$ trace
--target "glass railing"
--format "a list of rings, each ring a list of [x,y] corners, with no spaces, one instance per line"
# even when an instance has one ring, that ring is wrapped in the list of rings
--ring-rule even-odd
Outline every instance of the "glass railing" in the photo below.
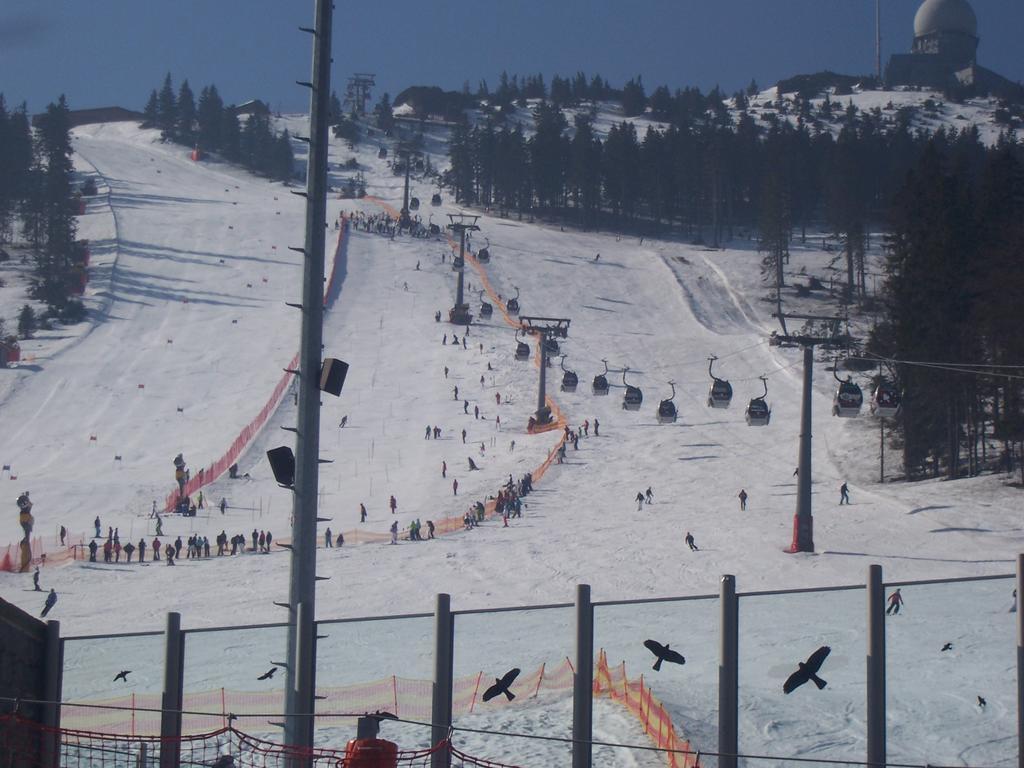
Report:
[[[1015,620],[1012,579],[899,586],[903,606],[886,617],[886,679],[888,759],[895,762],[997,766],[1017,765],[1017,711]],[[886,587],[887,599],[895,593],[897,587]]]
[[[207,630],[189,630],[184,633],[183,704],[182,733],[187,734],[211,732],[231,724],[251,735],[279,740],[282,735],[279,713],[284,711],[285,669],[273,663],[286,661],[286,624],[273,625]]]
[[[575,643],[575,613],[571,605],[523,610],[457,613],[454,618],[454,653],[453,724],[458,727],[521,734],[540,734],[556,738],[571,739],[573,674],[571,664]],[[530,739],[509,735],[482,734],[460,731],[454,737],[455,746],[467,753],[500,762],[502,755],[516,755],[519,764],[568,765],[572,749],[568,743]],[[507,690],[516,698],[510,700],[502,691],[491,697],[487,691],[513,669],[521,670]]]
[[[594,605],[594,646],[599,658],[595,671],[598,693],[594,703],[594,731],[609,741],[677,750],[676,765],[691,766],[694,758],[684,750],[713,749],[717,746],[717,696],[720,601],[715,597]],[[615,750],[616,765],[631,759],[635,765],[665,766],[665,755],[643,750]],[[714,758],[704,758],[702,765],[715,766]]]
[[[795,755],[834,760],[863,760],[866,749],[866,620],[865,591],[862,587],[848,590],[741,596],[739,600],[738,723],[738,745],[740,754]],[[795,677],[792,682],[801,684],[788,694],[784,692],[784,683],[823,646],[830,649],[816,676],[826,687],[820,689],[812,677]],[[761,760],[747,763],[758,768],[783,765],[781,761]]]
[[[140,634],[75,638],[66,638],[63,642],[63,669],[61,723],[64,728],[102,733],[140,735],[158,735],[160,731],[161,694],[163,689],[165,639],[162,632]]]
[[[356,718],[343,715],[382,711],[410,721],[429,723],[431,719],[432,685],[434,658],[434,617],[429,614],[404,617],[328,622],[318,623],[316,686],[318,698],[315,737],[317,745],[342,746],[356,735]],[[382,721],[381,736],[401,744],[404,750],[429,746],[431,739],[430,727]]]

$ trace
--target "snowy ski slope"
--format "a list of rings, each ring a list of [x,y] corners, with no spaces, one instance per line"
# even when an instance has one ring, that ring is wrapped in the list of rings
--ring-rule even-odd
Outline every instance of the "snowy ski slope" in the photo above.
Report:
[[[483,214],[474,246],[491,242],[487,281],[504,297],[520,288],[523,314],[572,318],[566,364],[581,376],[577,393],[560,393],[554,366],[549,391],[571,425],[600,420],[600,437],[588,436],[543,478],[520,519],[426,542],[319,550],[318,618],[430,611],[436,592],[451,592],[456,609],[570,601],[574,583],[589,582],[598,600],[717,592],[719,575],[733,572],[742,591],[863,582],[868,563],[882,563],[888,580],[1008,573],[1024,542],[1016,495],[992,475],[955,483],[877,484],[877,422],[831,418],[831,372],[815,368],[814,455],[815,555],[784,555],[791,537],[799,425],[800,353],[767,346],[773,322],[759,282],[759,256],[750,242],[716,252],[677,242],[571,231]],[[93,516],[120,530],[122,541],[154,537],[149,510],[173,488],[172,456],[181,451],[193,469],[211,463],[260,409],[298,346],[298,314],[284,305],[299,294],[301,261],[285,248],[302,240],[303,202],[285,188],[215,162],[193,163],[181,147],[160,144],[155,133],[121,123],[74,130],[80,169],[94,168],[110,197],[92,201],[83,225],[103,259],[87,291],[97,312],[92,326],[25,345],[32,363],[0,373],[0,458],[18,476],[9,491],[31,490],[38,534],[90,532]],[[557,434],[526,435],[525,424],[536,403],[536,366],[513,360],[514,331],[499,315],[469,331],[467,350],[440,342],[458,328],[434,322],[433,312],[451,307],[454,285],[447,242],[352,233],[338,269],[345,281],[325,320],[325,352],[352,365],[341,400],[324,398],[322,433],[321,508],[333,530],[385,533],[393,520],[386,499],[397,496],[399,524],[460,514],[507,478],[536,468],[556,442]],[[992,587],[921,588],[891,633],[891,756],[1000,765],[1012,757],[1013,689],[1009,582]],[[844,597],[756,600],[740,618],[748,648],[741,652],[743,749],[833,757],[863,754],[863,595],[853,591]],[[67,635],[161,628],[166,611],[181,611],[187,628],[281,621],[289,555],[182,561],[177,568],[76,563],[44,569],[42,582],[62,595],[53,614]],[[688,735],[710,748],[715,742],[716,604],[712,601],[598,613],[598,644],[638,674],[648,660],[638,643],[649,634],[676,637],[691,663],[653,683]],[[294,405],[289,396],[239,464],[248,479],[216,481],[205,496],[231,505],[224,516],[211,509],[193,519],[164,518],[165,537],[271,529],[278,540],[289,534],[290,496],[273,482],[263,452],[290,439],[277,428],[295,423]],[[547,635],[547,621],[494,617],[494,647],[519,648],[528,662],[559,659],[572,649],[569,633]],[[402,184],[369,143],[352,152],[339,142],[331,150],[333,184],[349,176],[335,167],[354,155],[365,172],[370,196],[398,208]],[[778,701],[786,669],[823,642],[832,643],[830,688]],[[594,398],[588,384],[605,359],[644,391],[640,412],[622,410],[622,374],[610,374],[611,396]],[[707,355],[736,390],[729,410],[707,409]],[[758,430],[743,423],[743,405],[761,392],[760,374],[768,375],[771,425]],[[0,595],[30,611],[42,605],[26,576],[2,574]],[[795,247],[789,270],[823,274],[828,256]],[[675,380],[680,421],[658,426],[654,413]],[[425,216],[440,224],[455,207],[430,208],[431,185],[413,182]],[[328,221],[343,211],[381,212],[380,202],[330,199]],[[211,650],[195,684],[216,684],[223,653]],[[0,520],[0,541],[19,538],[12,510]],[[501,663],[485,648],[466,660],[466,669]],[[277,657],[277,645],[255,639],[241,648]],[[390,658],[402,657],[401,642],[386,631],[370,648],[396,643]],[[853,505],[837,507],[839,484],[849,481]],[[655,502],[638,510],[633,497],[650,485]],[[936,639],[955,641],[955,654],[937,655]],[[688,553],[681,539],[692,531],[701,552]],[[442,440],[423,439],[427,424],[443,428]],[[980,715],[973,696],[984,693],[990,708]],[[750,494],[747,512],[738,511],[739,489]],[[929,661],[924,670],[914,666],[926,642]],[[91,695],[123,693],[98,682]],[[370,510],[367,524],[357,523],[360,501]],[[468,268],[467,282],[480,287],[482,275]],[[469,455],[482,470],[466,471]]]

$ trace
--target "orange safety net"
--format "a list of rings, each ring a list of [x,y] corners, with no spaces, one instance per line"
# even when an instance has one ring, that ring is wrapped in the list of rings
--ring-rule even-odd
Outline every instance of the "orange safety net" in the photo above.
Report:
[[[665,753],[668,768],[699,768],[696,750],[692,750],[690,742],[679,736],[666,709],[646,685],[642,674],[639,680],[630,680],[626,674],[625,661],[613,668],[609,667],[606,654],[601,649],[595,670],[594,695],[609,698],[620,703],[636,717],[655,746],[660,749],[673,750]]]

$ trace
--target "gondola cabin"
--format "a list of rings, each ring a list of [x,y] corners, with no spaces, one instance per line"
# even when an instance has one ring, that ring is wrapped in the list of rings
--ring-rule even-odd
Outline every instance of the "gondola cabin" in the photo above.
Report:
[[[657,419],[660,424],[673,423],[677,421],[677,410],[675,404],[670,400],[662,400],[659,405],[657,415]]]
[[[482,301],[480,307],[479,314],[481,318],[488,319],[492,318],[493,312],[493,307],[490,303]]]
[[[378,158],[383,159],[387,158],[388,154],[388,150],[383,146],[378,149]]]
[[[609,394],[610,387],[607,378],[604,374],[599,374],[594,377],[592,384],[592,393],[597,396],[605,396]]]
[[[543,344],[545,351],[549,357],[554,356],[558,356],[560,352],[560,348],[558,342],[552,338],[546,338],[543,342]]]
[[[530,359],[530,348],[527,343],[520,341],[517,344],[515,354],[515,360],[524,361]]]
[[[631,411],[639,410],[643,401],[643,397],[641,389],[635,386],[627,385],[622,405],[623,409]]]
[[[415,211],[419,209],[420,205],[420,200],[416,197],[411,197],[409,203],[409,208],[411,211]]]
[[[883,418],[892,418],[896,416],[901,406],[901,397],[899,391],[892,385],[883,383],[878,385],[874,391],[870,407],[873,414]]]
[[[442,196],[438,193],[433,193],[431,200],[431,205],[436,207],[442,205]]]
[[[733,393],[731,385],[727,380],[715,379],[712,384],[709,390],[707,403],[708,407],[724,409],[730,406]]]
[[[460,256],[455,256],[452,261],[452,271],[461,271],[464,267],[464,257]]]
[[[488,247],[484,247],[479,250],[477,254],[477,260],[482,263],[489,263],[490,259],[490,255]]]
[[[859,386],[848,379],[839,383],[834,396],[832,412],[835,417],[850,418],[859,416],[863,403],[863,395]]]
[[[572,371],[565,371],[563,374],[560,390],[564,392],[569,392],[571,393],[576,391],[578,384],[578,377],[576,373]]]
[[[511,298],[507,300],[506,308],[508,313],[512,315],[518,315],[520,310],[520,306],[517,298]]]
[[[746,409],[745,414],[746,423],[750,426],[765,426],[769,424],[771,412],[766,402],[763,398],[755,398],[750,401]]]

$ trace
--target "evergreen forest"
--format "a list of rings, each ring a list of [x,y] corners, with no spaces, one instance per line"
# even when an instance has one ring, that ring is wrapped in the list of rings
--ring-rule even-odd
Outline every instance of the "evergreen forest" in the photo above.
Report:
[[[909,109],[861,111],[838,98],[813,101],[804,94],[777,103],[757,117],[746,106],[757,85],[733,96],[734,111],[725,107],[722,93],[658,88],[647,98],[639,78],[615,92],[599,76],[589,80],[581,74],[572,79],[554,78],[549,91],[540,77],[503,79],[493,95],[483,83],[473,101],[481,117],[473,124],[463,118],[452,129],[449,168],[442,180],[460,203],[494,209],[501,215],[538,216],[577,227],[673,236],[716,247],[736,238],[757,238],[766,283],[782,296],[790,244],[812,232],[832,235],[840,252],[844,276],[838,297],[853,313],[868,312],[877,319],[868,338],[848,353],[864,367],[881,365],[886,379],[903,391],[903,408],[892,429],[892,442],[902,450],[907,476],[944,473],[952,478],[1024,457],[1024,344],[1015,315],[1024,304],[1024,148],[1010,130],[992,147],[983,144],[975,127],[914,130]],[[660,123],[639,134],[633,122],[622,120],[600,138],[594,127],[597,100],[618,99],[626,116],[644,115]],[[884,290],[877,302],[867,294],[865,252],[872,231],[884,236]],[[510,105],[524,106],[533,98],[531,131],[508,117]]]

